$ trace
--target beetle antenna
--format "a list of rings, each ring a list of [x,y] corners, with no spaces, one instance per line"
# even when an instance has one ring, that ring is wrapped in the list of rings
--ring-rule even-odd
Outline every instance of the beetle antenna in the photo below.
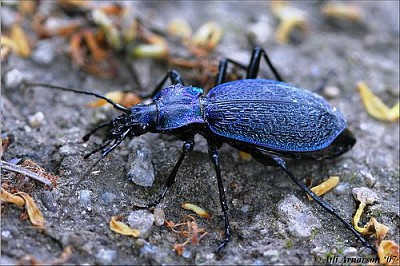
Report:
[[[83,94],[95,96],[96,97],[104,100],[111,104],[115,109],[128,113],[129,111],[128,109],[121,105],[104,96],[97,93],[79,90],[68,88],[60,86],[47,84],[41,83],[28,83],[28,82],[24,84],[28,86],[37,86],[44,87],[66,91]]]
[[[99,147],[101,148],[96,149],[90,153],[84,156],[85,159],[89,157],[91,155],[103,149],[103,151],[100,158],[95,161],[85,172],[80,178],[77,183],[75,183],[69,194],[69,196],[73,196],[72,195],[76,190],[76,189],[90,173],[95,166],[112,151],[124,140],[130,131],[132,129],[128,129],[122,134],[121,134],[119,138],[115,139],[114,140],[114,141],[110,147],[106,148],[112,141],[112,139],[106,140],[104,144]]]

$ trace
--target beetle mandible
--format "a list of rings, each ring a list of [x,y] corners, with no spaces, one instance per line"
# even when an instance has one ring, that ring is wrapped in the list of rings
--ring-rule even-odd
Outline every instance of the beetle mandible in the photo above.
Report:
[[[84,158],[101,151],[101,157],[97,162],[117,147],[125,138],[137,136],[150,132],[174,135],[183,141],[182,151],[161,192],[154,202],[141,208],[151,208],[159,203],[173,184],[182,162],[195,145],[194,134],[200,134],[207,140],[209,156],[216,172],[220,201],[225,223],[225,238],[216,250],[220,250],[230,241],[231,231],[228,214],[228,206],[225,195],[218,150],[225,142],[239,150],[249,153],[258,161],[264,164],[280,167],[295,183],[327,211],[338,219],[368,248],[375,250],[354,228],[339,215],[329,203],[316,195],[289,170],[283,157],[299,160],[307,159],[318,160],[337,157],[351,149],[357,140],[348,128],[344,116],[320,96],[312,92],[297,88],[284,82],[278,72],[272,64],[266,52],[261,47],[254,47],[249,65],[245,66],[228,58],[221,60],[214,88],[209,91],[207,95],[203,95],[203,89],[185,85],[179,73],[173,70],[169,71],[156,88],[152,95],[152,102],[147,104],[140,103],[130,108],[126,108],[101,95],[95,93],[39,83],[30,83],[31,86],[42,86],[91,95],[104,99],[124,113],[107,123],[101,124],[84,136],[82,140],[87,141],[92,134],[101,128],[108,127],[108,132],[103,143]],[[245,79],[225,83],[228,64],[233,64],[247,71]],[[263,57],[277,80],[257,79],[260,63]],[[173,85],[163,88],[168,78]]]

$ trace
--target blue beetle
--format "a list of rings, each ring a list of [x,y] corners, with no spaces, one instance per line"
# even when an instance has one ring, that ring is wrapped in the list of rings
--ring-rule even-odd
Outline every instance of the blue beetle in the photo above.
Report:
[[[225,238],[217,250],[222,249],[230,240],[230,228],[228,214],[228,207],[222,181],[218,150],[224,143],[251,154],[257,161],[267,165],[277,166],[284,170],[292,180],[326,210],[340,220],[365,246],[375,250],[356,230],[337,213],[331,205],[316,195],[287,168],[284,158],[300,160],[306,159],[317,160],[336,157],[352,148],[356,140],[348,128],[344,116],[323,98],[315,93],[298,88],[283,82],[281,77],[262,48],[256,47],[253,51],[249,65],[245,66],[228,58],[221,60],[215,86],[205,96],[202,88],[185,86],[178,72],[173,70],[168,72],[152,94],[152,101],[147,104],[141,103],[128,109],[99,94],[44,84],[33,83],[29,85],[42,86],[92,95],[106,100],[123,113],[108,123],[101,124],[84,136],[84,142],[97,130],[104,127],[109,128],[103,144],[84,157],[86,158],[95,153],[101,151],[101,157],[96,163],[110,152],[127,137],[139,136],[148,132],[170,134],[184,141],[181,154],[156,201],[140,208],[152,208],[160,202],[174,182],[182,161],[194,146],[194,134],[201,134],[207,141],[209,154],[216,171],[220,200],[225,222]],[[224,82],[229,62],[247,70],[246,79],[228,82]],[[257,79],[260,61],[263,57],[278,80]],[[163,87],[168,78],[173,82],[171,86]]]

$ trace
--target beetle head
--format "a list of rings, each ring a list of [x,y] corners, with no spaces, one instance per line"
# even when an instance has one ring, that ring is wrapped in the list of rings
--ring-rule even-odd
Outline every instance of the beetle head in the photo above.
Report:
[[[139,104],[129,109],[124,113],[116,117],[108,123],[101,124],[84,136],[82,140],[87,141],[92,134],[100,128],[107,127],[106,139],[94,150],[83,157],[87,158],[98,151],[102,151],[102,159],[117,146],[127,137],[139,136],[148,132],[154,132],[155,128],[157,108],[153,102],[149,104]]]

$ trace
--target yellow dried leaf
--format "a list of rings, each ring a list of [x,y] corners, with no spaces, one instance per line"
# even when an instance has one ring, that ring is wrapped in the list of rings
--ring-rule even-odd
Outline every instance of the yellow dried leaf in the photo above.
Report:
[[[31,50],[25,33],[21,27],[16,24],[12,26],[11,31],[11,38],[14,42],[15,46],[15,52],[22,57],[28,58],[31,54]]]
[[[321,8],[321,12],[326,16],[332,18],[343,20],[345,20],[354,22],[358,22],[361,20],[362,16],[362,11],[359,6],[353,4],[343,3],[335,3],[331,2],[326,4]]]
[[[275,16],[277,16],[280,21],[280,23],[276,32],[276,37],[278,42],[283,43],[288,43],[291,32],[296,28],[299,28],[305,32],[308,28],[308,24],[307,19],[305,13],[301,10],[297,8],[288,5],[285,1],[276,0],[271,2],[272,13],[273,12]]]
[[[222,29],[214,22],[209,22],[204,24],[197,30],[192,39],[193,43],[208,50],[212,50],[216,47],[220,40],[222,35]]]
[[[359,227],[358,224],[361,216],[366,205],[366,203],[362,202],[361,202],[357,211],[353,218],[353,225],[356,230],[361,233],[365,235],[374,235],[379,243],[386,235],[389,230],[389,227],[383,224],[379,223],[376,219],[372,217],[368,223],[363,227]]]
[[[330,176],[327,180],[316,186],[310,189],[318,196],[320,196],[324,194],[333,188],[337,185],[339,181],[339,177],[337,176]],[[312,200],[312,198],[308,195],[307,195],[309,200]]]
[[[167,30],[169,35],[177,37],[182,39],[186,39],[190,38],[192,34],[192,30],[188,22],[187,21],[182,19],[177,18],[172,20],[168,23]]]
[[[114,102],[119,103],[121,102],[124,96],[124,93],[121,91],[113,91],[105,94],[105,96]],[[88,107],[95,108],[100,107],[108,103],[104,100],[103,99],[99,99],[99,100],[94,101],[87,104]]]
[[[127,235],[135,237],[139,237],[140,233],[141,232],[137,229],[133,229],[131,228],[127,225],[122,222],[117,221],[115,216],[112,217],[109,225],[111,230],[115,232],[123,235]]]
[[[41,213],[33,199],[26,193],[24,192],[19,192],[18,195],[20,195],[25,201],[25,207],[28,213],[31,223],[36,226],[40,228],[44,228],[45,222],[42,213]]]
[[[6,202],[15,204],[20,207],[22,207],[26,204],[25,203],[24,199],[19,196],[15,195],[12,194],[2,188],[1,187],[0,200],[1,200]]]
[[[239,153],[240,158],[246,161],[250,161],[252,157],[251,154],[241,151]]]
[[[380,261],[381,264],[386,265],[399,265],[399,256],[400,254],[399,245],[394,242],[395,241],[387,240],[383,240],[380,244],[378,248],[378,254]]]
[[[372,93],[372,92],[365,82],[358,82],[357,87],[364,105],[368,114],[375,118],[379,120],[386,121],[394,122],[398,120],[400,112],[400,101],[391,108],[388,108],[382,101],[382,100]]]
[[[0,41],[1,39],[1,46],[8,47],[9,47],[13,50],[15,51],[17,48],[17,47],[14,41],[10,38],[6,36],[2,35]]]
[[[212,218],[211,214],[210,214],[200,207],[194,204],[190,203],[184,203],[180,206],[183,208],[187,210],[190,210],[194,212],[199,215],[199,216],[203,218],[208,219]]]

